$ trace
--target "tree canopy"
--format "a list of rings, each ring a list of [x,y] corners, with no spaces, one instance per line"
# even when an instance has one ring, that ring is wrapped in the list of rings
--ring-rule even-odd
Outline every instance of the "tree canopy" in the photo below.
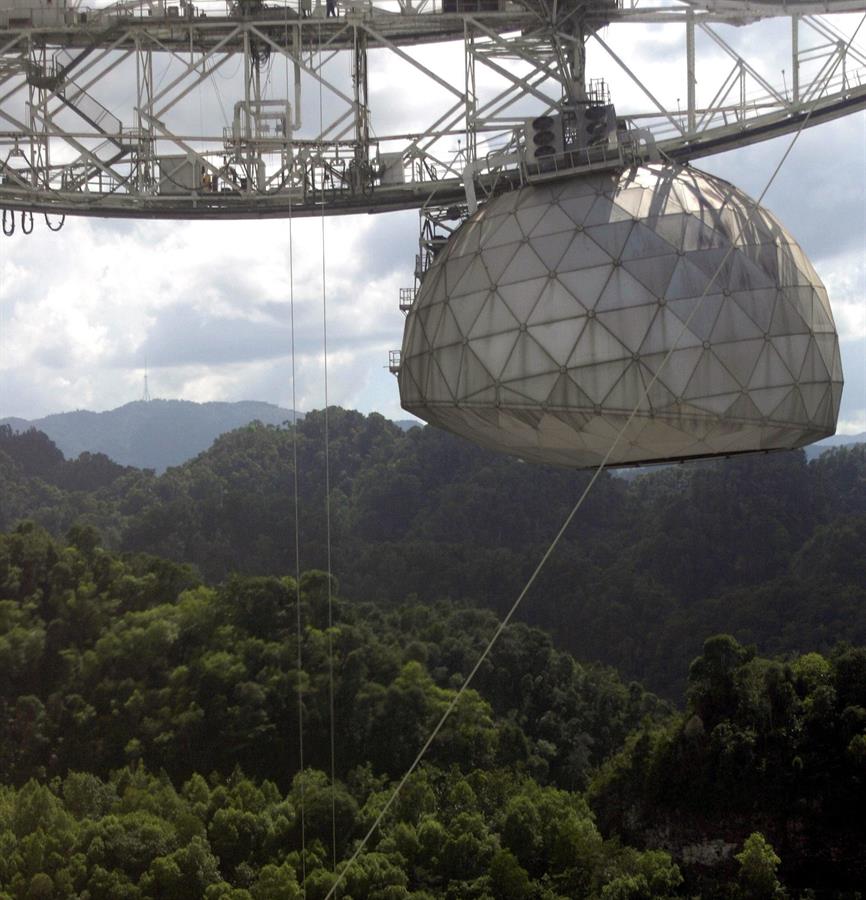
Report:
[[[682,694],[686,669],[706,637],[724,630],[770,654],[829,650],[840,640],[866,644],[863,543],[866,532],[866,444],[831,451],[808,464],[802,452],[776,453],[655,469],[628,480],[607,473],[600,479],[521,611],[526,621],[555,633],[558,645],[579,657],[611,665],[673,700]],[[352,602],[433,603],[442,599],[463,600],[501,612],[510,605],[587,481],[587,473],[532,466],[485,451],[433,428],[400,429],[378,415],[331,409],[329,413],[330,511],[333,569],[340,574],[341,595]],[[190,563],[211,583],[239,574],[281,576],[295,569],[294,459],[297,454],[299,539],[302,569],[324,568],[327,562],[323,412],[312,412],[292,429],[254,424],[221,436],[208,452],[161,475],[117,466],[97,454],[66,461],[44,436],[0,430],[0,529],[30,518],[61,538],[74,523],[96,526],[107,547]]]

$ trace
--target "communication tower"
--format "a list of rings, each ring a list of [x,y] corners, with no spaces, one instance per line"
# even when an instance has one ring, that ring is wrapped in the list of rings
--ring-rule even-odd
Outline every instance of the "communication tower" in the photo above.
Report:
[[[148,378],[148,372],[147,361],[145,360],[144,374],[143,379],[143,386],[142,401],[147,403],[151,401],[151,397],[149,389]]]

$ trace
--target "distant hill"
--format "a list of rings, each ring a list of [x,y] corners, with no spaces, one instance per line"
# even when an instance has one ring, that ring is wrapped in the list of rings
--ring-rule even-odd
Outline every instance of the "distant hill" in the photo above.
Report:
[[[98,413],[84,410],[55,414],[30,421],[18,417],[0,420],[18,432],[33,427],[47,434],[68,459],[73,459],[83,452],[103,453],[118,463],[163,472],[166,468],[180,464],[207,449],[222,434],[257,420],[265,424],[279,425],[292,418],[292,411],[273,404],[255,401],[198,403],[180,400],[154,400],[132,402],[116,409]]]
[[[866,443],[866,432],[854,435],[848,434],[838,434],[825,439],[809,446],[804,449],[808,459],[814,459],[833,447],[843,446],[861,443]]]

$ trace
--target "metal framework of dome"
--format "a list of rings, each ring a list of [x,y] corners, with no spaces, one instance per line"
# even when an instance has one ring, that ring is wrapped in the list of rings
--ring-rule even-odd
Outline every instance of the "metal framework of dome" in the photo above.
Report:
[[[460,228],[427,271],[406,322],[399,375],[402,406],[411,413],[483,445],[534,461],[580,467],[598,465],[624,427],[608,464],[625,465],[751,451],[799,447],[834,433],[841,396],[842,374],[838,341],[826,290],[802,250],[776,219],[730,183],[692,168],[655,166],[524,187],[494,198]]]

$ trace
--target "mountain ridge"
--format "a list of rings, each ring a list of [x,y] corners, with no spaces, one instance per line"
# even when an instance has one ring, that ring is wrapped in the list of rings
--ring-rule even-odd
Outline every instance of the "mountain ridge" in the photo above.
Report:
[[[101,412],[82,410],[53,414],[33,420],[11,417],[0,420],[0,425],[8,425],[18,432],[34,427],[46,434],[69,459],[77,458],[82,452],[103,453],[117,463],[162,472],[172,466],[179,465],[203,452],[222,434],[257,421],[267,425],[280,425],[293,418],[292,410],[262,401],[213,402],[199,403],[192,401],[155,399],[148,401],[134,401],[117,408]]]

